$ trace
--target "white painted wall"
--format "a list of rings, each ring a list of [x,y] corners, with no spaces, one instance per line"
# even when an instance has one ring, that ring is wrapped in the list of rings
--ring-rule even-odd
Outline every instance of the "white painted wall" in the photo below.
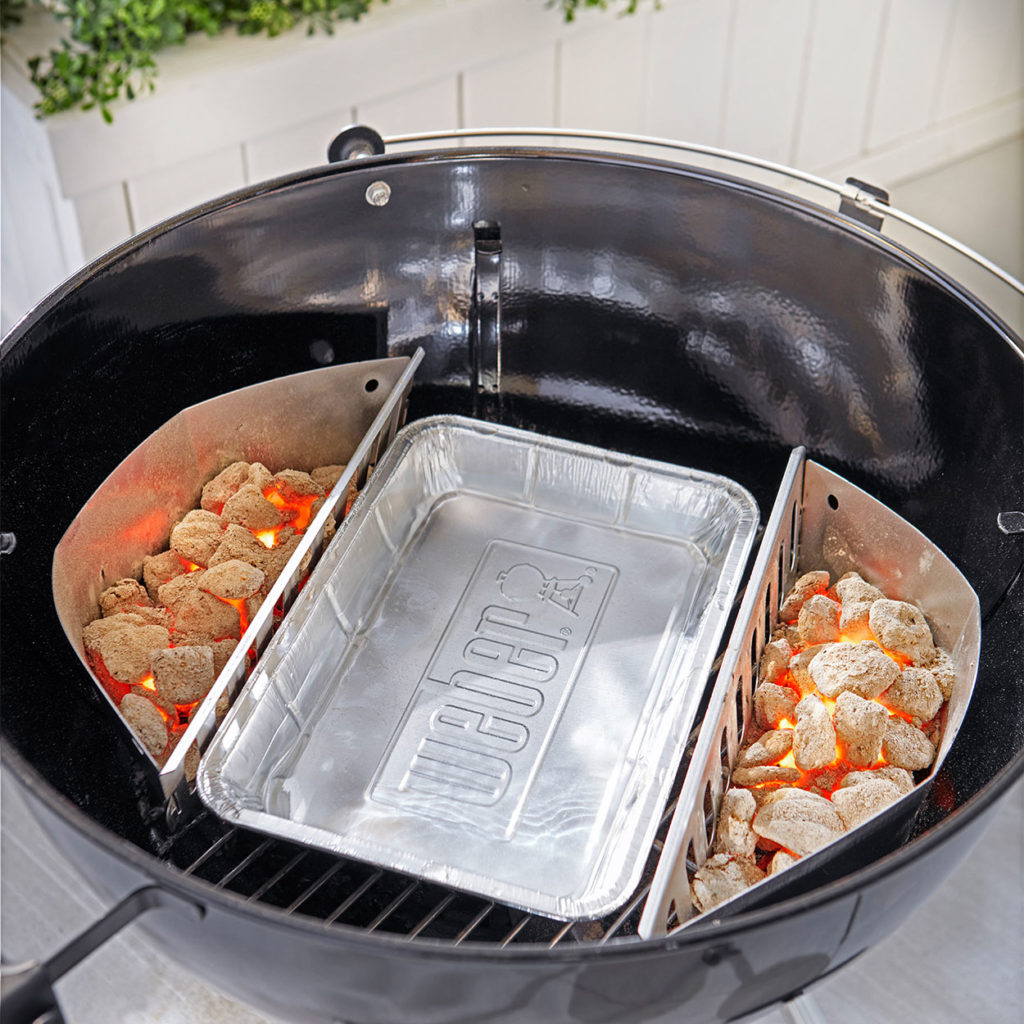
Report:
[[[116,107],[114,125],[104,125],[97,112],[66,114],[38,123],[28,115],[33,99],[22,61],[45,47],[53,26],[37,14],[7,44],[3,72],[3,329],[63,278],[129,235],[207,199],[259,180],[322,163],[331,137],[355,119],[371,124],[385,135],[458,127],[531,126],[594,129],[673,137],[748,153],[841,180],[851,173],[891,189],[899,205],[898,183],[1024,133],[1023,0],[662,0],[660,11],[648,0],[633,18],[587,10],[570,26],[541,0],[391,0],[357,23],[341,25],[331,37],[197,39],[162,56],[155,94]]]

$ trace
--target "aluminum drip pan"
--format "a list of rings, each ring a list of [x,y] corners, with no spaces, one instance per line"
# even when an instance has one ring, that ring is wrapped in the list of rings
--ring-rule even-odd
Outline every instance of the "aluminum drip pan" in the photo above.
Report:
[[[199,765],[198,793],[219,816],[240,824],[562,919],[598,918],[626,900],[637,883],[703,691],[759,519],[755,501],[729,479],[470,420],[442,416],[414,423],[402,431],[363,492]]]
[[[882,503],[823,466],[805,458],[804,448],[794,450],[770,517],[680,793],[638,930],[644,938],[670,933],[699,919],[724,917],[777,901],[837,877],[903,842],[928,787],[937,776],[963,722],[977,676],[981,627],[979,599],[961,572],[930,540]],[[891,598],[915,603],[925,614],[937,645],[950,653],[957,677],[945,710],[941,739],[932,766],[911,792],[833,842],[699,916],[691,906],[689,882],[693,874],[711,854],[718,811],[752,712],[752,698],[761,652],[777,622],[781,600],[797,577],[814,569],[828,569],[833,580],[853,569]]]

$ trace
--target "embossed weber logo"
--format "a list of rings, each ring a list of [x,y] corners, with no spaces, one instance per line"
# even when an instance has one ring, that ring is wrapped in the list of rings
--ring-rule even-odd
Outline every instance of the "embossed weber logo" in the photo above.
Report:
[[[584,661],[618,572],[614,566],[508,541],[493,540],[487,546],[376,771],[370,791],[371,799],[432,817],[466,823],[493,837],[511,837],[533,779]]]

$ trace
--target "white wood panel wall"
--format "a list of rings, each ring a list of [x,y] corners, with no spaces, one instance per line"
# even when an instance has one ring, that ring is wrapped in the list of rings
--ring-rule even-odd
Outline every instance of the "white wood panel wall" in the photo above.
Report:
[[[887,186],[1024,132],[1024,0],[661,0],[660,11],[648,0],[633,18],[586,10],[569,26],[541,0],[392,0],[359,22],[343,25],[330,37],[200,39],[164,56],[155,94],[115,109],[115,124],[106,127],[95,112],[67,114],[39,123],[26,116],[33,94],[18,64],[45,45],[48,26],[37,17],[10,41],[4,63],[3,330],[55,283],[131,234],[191,206],[244,185],[324,162],[328,141],[356,118],[387,135],[434,129],[495,126],[552,126],[650,134],[725,147],[837,178],[854,173]]]

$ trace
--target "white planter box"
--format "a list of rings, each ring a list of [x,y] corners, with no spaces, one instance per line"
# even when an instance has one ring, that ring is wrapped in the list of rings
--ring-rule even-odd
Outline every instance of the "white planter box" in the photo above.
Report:
[[[358,120],[388,135],[422,130],[493,126],[560,126],[671,137],[738,150],[834,177],[856,174],[886,186],[1020,133],[1024,117],[1020,0],[663,0],[660,11],[648,0],[632,18],[588,10],[569,26],[542,0],[389,0],[357,23],[341,23],[333,36],[197,38],[160,56],[155,93],[114,106],[114,125],[105,125],[96,111],[67,113],[39,122],[31,114],[35,98],[23,62],[54,38],[54,23],[36,11],[6,45],[3,72],[3,330],[64,277],[128,236],[197,203],[256,181],[324,162],[327,144],[341,128]]]

